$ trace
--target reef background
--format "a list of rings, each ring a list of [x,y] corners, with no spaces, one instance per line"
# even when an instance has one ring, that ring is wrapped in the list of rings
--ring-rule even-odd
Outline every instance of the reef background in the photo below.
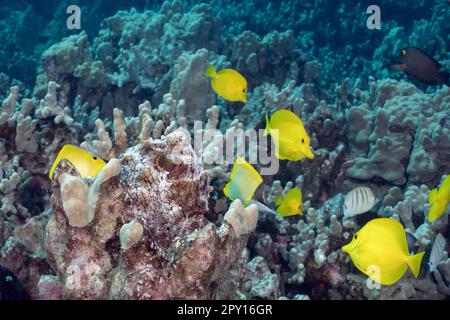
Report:
[[[0,263],[15,273],[33,299],[66,298],[201,298],[324,299],[444,299],[450,296],[450,259],[445,258],[434,273],[426,272],[426,260],[420,279],[414,279],[409,271],[397,284],[377,290],[367,289],[366,279],[340,249],[365,222],[376,216],[391,216],[399,220],[414,237],[410,250],[429,250],[438,231],[449,241],[448,212],[431,225],[426,222],[429,193],[450,170],[450,89],[445,86],[428,87],[410,81],[401,73],[392,73],[385,67],[404,46],[420,46],[450,70],[450,3],[444,0],[381,1],[382,30],[367,30],[366,25],[368,1],[215,1],[211,4],[194,1],[69,1],[82,7],[82,30],[69,31],[65,26],[67,1],[4,1],[0,11],[0,101]],[[182,157],[209,157],[216,146],[214,142],[204,145],[200,154],[194,156],[181,128],[194,135],[193,120],[202,120],[206,128],[219,128],[215,142],[225,137],[229,128],[264,128],[264,114],[291,107],[303,120],[317,158],[312,161],[282,162],[278,175],[264,178],[267,202],[271,206],[278,195],[296,186],[302,189],[305,215],[286,219],[230,202],[221,193],[232,166],[180,166],[173,164],[170,154],[182,145]],[[50,183],[47,176],[54,157],[65,143],[75,144],[109,161],[105,175],[85,181],[70,167],[62,166],[60,175]],[[245,106],[219,100],[202,73],[210,63],[218,69],[232,67],[245,75],[249,83],[249,101]],[[360,185],[372,187],[380,201],[374,212],[352,218],[342,217],[343,194]],[[126,199],[111,191],[125,190]]]

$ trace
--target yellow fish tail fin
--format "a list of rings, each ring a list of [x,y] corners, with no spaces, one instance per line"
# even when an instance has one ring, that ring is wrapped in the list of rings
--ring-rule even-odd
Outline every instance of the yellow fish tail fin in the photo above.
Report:
[[[407,257],[406,262],[412,271],[415,278],[417,278],[419,274],[421,264],[423,256],[424,256],[425,252],[424,251],[417,254],[410,256]]]
[[[216,78],[217,74],[215,69],[214,66],[210,65],[209,65],[204,74],[204,75],[209,77],[212,78]]]
[[[429,203],[431,204],[435,201],[437,193],[437,188],[436,188],[432,190],[431,190],[429,194]]]
[[[264,136],[266,136],[270,135],[271,128],[270,125],[270,121],[268,116],[266,113],[265,117],[266,119],[266,127],[264,132]]]
[[[313,152],[311,151],[310,147],[307,147],[302,149],[302,153],[308,158],[312,160],[316,157],[315,156]]]

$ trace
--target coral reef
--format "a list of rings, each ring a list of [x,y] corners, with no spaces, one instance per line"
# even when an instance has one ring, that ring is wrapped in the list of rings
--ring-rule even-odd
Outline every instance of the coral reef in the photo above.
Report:
[[[432,95],[418,92],[416,87],[407,83],[397,83],[393,80],[385,80],[376,83],[372,82],[373,88],[368,89],[374,93],[368,101],[365,97],[363,104],[352,107],[348,110],[349,131],[358,132],[357,139],[353,142],[355,154],[359,152],[357,145],[370,145],[370,149],[361,156],[355,157],[353,165],[346,170],[346,175],[352,178],[368,180],[377,177],[398,185],[403,185],[409,180],[415,183],[420,183],[432,181],[437,178],[436,174],[447,172],[450,170],[448,159],[450,155],[448,151],[450,147],[450,129],[446,124],[446,120],[450,115],[448,107],[450,103],[449,87],[444,87]],[[368,92],[357,92],[362,97],[370,96]],[[358,127],[363,123],[364,127]]]
[[[13,18],[7,18],[3,7],[0,56],[0,133],[0,264],[13,272],[33,299],[449,299],[450,272],[448,210],[432,224],[427,222],[429,191],[437,187],[450,171],[450,87],[427,87],[384,68],[405,45],[423,47],[446,67],[450,67],[448,52],[450,12],[445,1],[385,1],[383,10],[408,10],[398,17],[384,16],[382,31],[360,30],[365,24],[364,7],[355,1],[338,2],[326,1],[217,1],[213,4],[188,1],[144,1],[131,8],[127,3],[79,0],[86,12],[84,30],[59,30],[56,20],[65,18],[65,1],[41,12],[33,3],[19,2],[10,5]],[[410,252],[429,251],[438,232],[446,237],[446,251],[436,270],[429,272],[425,258],[417,280],[409,271],[395,285],[379,287],[367,280],[341,249],[364,224],[376,217],[396,218],[406,229]],[[264,129],[266,116],[280,109],[290,109],[300,117],[310,137],[315,159],[295,162],[280,161],[277,173],[266,177],[252,204],[246,206],[239,200],[231,202],[222,194],[236,154],[248,158],[260,151],[272,151],[268,139],[254,143],[246,141],[246,131]],[[210,63],[218,69],[233,68],[244,74],[248,82],[248,104],[232,103],[217,97],[203,73]],[[72,143],[108,163],[96,177],[82,177],[69,160],[61,160],[51,180],[47,174],[60,148]],[[342,207],[345,193],[358,186],[369,186],[380,201],[372,211],[353,217],[344,217]],[[302,215],[283,218],[272,211],[276,199],[296,186],[303,191]],[[232,155],[220,153],[226,141],[233,141]],[[32,38],[31,22],[42,32]],[[264,163],[252,163],[261,173]],[[56,16],[49,23],[45,17]]]

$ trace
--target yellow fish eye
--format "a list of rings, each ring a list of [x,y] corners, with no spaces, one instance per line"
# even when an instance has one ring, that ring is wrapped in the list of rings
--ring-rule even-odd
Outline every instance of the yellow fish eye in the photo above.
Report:
[[[357,240],[358,237],[356,233],[354,236],[355,241],[356,240]]]
[[[95,156],[93,156],[93,160],[96,160],[99,159]]]

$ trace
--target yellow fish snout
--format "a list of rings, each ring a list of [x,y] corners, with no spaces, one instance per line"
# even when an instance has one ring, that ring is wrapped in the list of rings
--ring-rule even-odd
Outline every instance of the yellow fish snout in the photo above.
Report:
[[[299,144],[299,149],[302,154],[306,157],[312,160],[313,159],[315,158],[315,154],[313,153],[311,148],[309,139],[302,138]]]
[[[346,245],[345,245],[341,248],[343,252],[349,254],[357,247],[359,242],[357,233],[353,237],[351,242]]]
[[[342,251],[348,254],[351,252],[352,243],[350,243],[342,247]]]
[[[347,253],[349,253],[349,244],[344,246],[340,249],[344,252]]]
[[[309,146],[304,148],[303,148],[302,152],[307,158],[311,159],[311,160],[315,158],[315,156],[314,154],[311,150]]]
[[[309,146],[302,146],[302,145],[298,148],[293,148],[286,152],[285,151],[286,157],[287,159],[292,160],[297,160],[307,158],[311,159],[311,160],[315,158],[314,154],[311,150]]]
[[[233,96],[237,97],[237,100],[243,102],[243,103],[247,103],[248,102],[247,95],[247,89],[244,85],[244,87],[237,87],[233,94]]]

